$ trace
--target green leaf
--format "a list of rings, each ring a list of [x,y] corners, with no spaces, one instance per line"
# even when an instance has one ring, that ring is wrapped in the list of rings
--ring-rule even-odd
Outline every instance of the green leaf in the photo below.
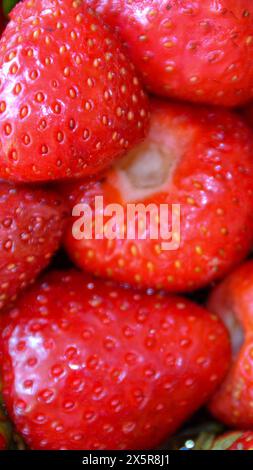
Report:
[[[211,450],[224,450],[228,449],[241,437],[243,433],[238,431],[239,432],[235,431],[234,432],[230,432],[223,435],[217,438],[214,442]]]
[[[3,0],[2,2],[3,6],[3,9],[5,16],[8,16],[9,13],[12,9],[18,2],[20,0]]]

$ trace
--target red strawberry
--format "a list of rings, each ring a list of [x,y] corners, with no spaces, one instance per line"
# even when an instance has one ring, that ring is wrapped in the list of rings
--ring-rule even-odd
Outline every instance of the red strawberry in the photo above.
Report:
[[[253,262],[251,261],[242,266],[221,283],[212,293],[208,304],[210,309],[219,315],[223,320],[230,331],[234,352],[233,362],[226,378],[220,389],[211,401],[210,408],[213,414],[220,420],[231,426],[244,429],[253,429],[253,399],[252,395],[253,385],[253,376],[252,372],[253,362]]]
[[[253,432],[247,431],[249,432],[242,432],[237,431],[233,432],[229,432],[215,439],[211,446],[212,447],[207,450],[253,450]]]
[[[197,102],[233,106],[244,103],[253,97],[253,9],[252,0],[194,0],[137,0],[133,1],[123,0],[86,0],[88,4],[97,10],[110,25],[118,30],[121,37],[126,44],[132,59],[138,69],[142,74],[146,86],[156,94]]]
[[[15,298],[16,294],[28,284],[35,279],[42,269],[47,266],[52,256],[57,249],[61,240],[66,212],[60,197],[54,192],[50,190],[24,187],[1,182],[0,185],[0,309],[9,301]]]
[[[18,181],[41,181],[84,176],[100,171],[136,143],[144,136],[147,124],[147,103],[132,66],[122,53],[119,44],[110,32],[92,12],[87,10],[80,0],[26,0],[16,6],[11,15],[11,20],[4,33],[0,43],[1,56],[0,61],[0,176],[6,179]]]
[[[3,357],[3,390],[6,406],[18,430],[33,449],[134,449],[153,448],[180,426],[182,422],[208,399],[226,372],[230,355],[230,348],[225,328],[217,319],[198,306],[183,298],[141,294],[87,277],[77,271],[51,273],[19,298],[15,308],[1,316],[1,349]]]
[[[159,208],[160,204],[168,204],[170,214],[172,204],[181,204],[181,244],[172,251],[163,251],[161,231],[157,239],[150,239],[155,222],[146,219],[141,232],[143,240],[136,231],[134,240],[128,239],[125,231],[125,239],[108,240],[89,239],[76,240],[72,233],[74,218],[70,222],[65,243],[68,253],[77,265],[96,274],[144,287],[164,288],[170,291],[189,291],[204,286],[212,281],[222,277],[234,265],[244,258],[252,245],[253,225],[253,141],[252,134],[239,117],[229,112],[215,109],[198,108],[154,102],[152,107],[151,130],[147,140],[127,156],[126,160],[114,169],[110,170],[102,181],[88,184],[76,183],[69,188],[63,187],[64,192],[70,191],[70,204],[85,203],[92,207],[94,212],[95,196],[104,196],[104,207],[109,203],[119,203],[123,206],[125,221],[127,220],[127,203],[143,203],[147,209],[149,203],[155,204]],[[135,226],[135,218],[128,218],[128,227]],[[161,215],[160,220],[162,225],[166,225],[166,220]],[[117,225],[118,234],[123,223]],[[108,217],[104,217],[104,223],[108,223]]]

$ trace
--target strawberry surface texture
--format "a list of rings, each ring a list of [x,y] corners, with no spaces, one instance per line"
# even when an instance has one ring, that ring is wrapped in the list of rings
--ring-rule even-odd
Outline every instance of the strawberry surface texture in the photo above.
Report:
[[[253,450],[253,30],[253,0],[1,0],[0,6],[0,464],[10,459],[8,450],[80,451],[92,461],[91,451],[101,452],[93,463],[105,464],[106,451],[134,451],[133,463],[163,465],[159,450],[169,455],[171,450]],[[47,453],[24,452],[23,460],[47,459]],[[71,459],[73,454],[61,452],[55,458]],[[186,463],[191,464],[189,452],[180,452]]]
[[[41,271],[49,264],[52,257],[59,247],[61,242],[66,221],[67,213],[63,200],[53,189],[21,186],[17,186],[4,182],[0,182],[0,309],[4,307],[8,302],[15,300],[17,294],[36,278]]]
[[[173,433],[193,412],[206,402],[222,380],[230,361],[230,346],[227,333],[221,322],[202,308],[184,298],[142,294],[118,287],[111,283],[96,280],[74,271],[50,273],[21,297],[14,307],[1,316],[1,338],[0,342],[3,382],[3,394],[8,411],[18,430],[33,449],[138,449],[155,447],[168,435]]]
[[[44,181],[86,176],[100,171],[138,142],[145,136],[148,120],[147,102],[133,67],[128,58],[124,55],[120,44],[99,18],[79,0],[26,0],[17,5],[11,13],[11,19],[4,32],[0,44],[0,176],[6,179],[25,182]]]
[[[140,287],[162,288],[174,292],[192,291],[222,277],[245,257],[252,246],[253,224],[253,161],[252,132],[238,115],[215,108],[197,107],[154,101],[151,107],[151,128],[146,140],[126,156],[123,161],[104,175],[101,181],[76,183],[63,187],[62,192],[68,196],[73,213],[77,204],[85,204],[92,208],[94,221],[96,214],[96,197],[103,196],[104,214],[109,203],[118,204],[124,209],[124,222],[127,228],[122,236],[107,237],[105,228],[109,219],[105,213],[103,239],[76,234],[75,227],[81,227],[79,215],[71,217],[65,240],[65,246],[72,260],[80,267],[103,277],[108,277]],[[131,218],[126,216],[131,203],[144,205],[147,210],[152,203],[158,210],[158,218],[146,216],[140,230],[136,229],[138,215]],[[175,232],[176,245],[170,250],[163,249],[162,225],[166,225]],[[180,227],[175,229],[172,225],[172,204],[180,204]],[[159,212],[161,204],[167,204],[167,218]],[[123,222],[114,222],[115,232],[119,234]],[[157,220],[160,220],[158,234],[152,239]],[[86,211],[83,224],[90,223]]]
[[[227,278],[211,293],[208,306],[211,310],[220,316],[229,329],[233,348],[233,360],[231,366],[223,384],[211,400],[210,409],[217,418],[228,425],[240,429],[253,429],[253,414],[252,391],[253,387],[252,364],[253,336],[253,262],[249,261],[234,272]]]
[[[253,34],[253,5],[251,0],[132,0],[87,0],[88,4],[93,7],[118,34],[125,43],[130,56],[143,77],[144,82],[149,90],[159,95],[195,102],[213,104],[224,106],[235,106],[249,101],[253,96]]]

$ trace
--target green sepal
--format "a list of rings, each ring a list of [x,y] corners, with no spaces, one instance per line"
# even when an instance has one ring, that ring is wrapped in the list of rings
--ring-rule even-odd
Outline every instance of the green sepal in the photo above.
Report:
[[[20,0],[4,0],[2,1],[2,5],[3,11],[5,16],[9,16],[8,15],[13,8],[18,2]]]

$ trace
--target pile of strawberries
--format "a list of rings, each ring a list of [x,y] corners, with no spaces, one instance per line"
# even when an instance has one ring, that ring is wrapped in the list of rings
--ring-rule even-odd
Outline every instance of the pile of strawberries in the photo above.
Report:
[[[237,430],[209,442],[208,448],[236,449],[253,448],[253,261],[244,262],[253,247],[253,81],[253,0],[24,0],[15,6],[0,41],[0,361],[3,402],[14,427],[31,449],[59,450],[154,449],[175,433],[203,404],[229,430]],[[98,216],[95,200],[99,195],[106,204],[119,204],[126,215],[130,203],[147,206],[176,205],[180,207],[180,229],[175,250],[163,250],[161,236],[152,237],[152,219],[142,229],[141,237],[116,237],[117,233],[127,227],[116,226],[113,240],[100,237],[79,238],[74,236],[73,225],[77,220],[76,206],[85,205],[94,217]],[[0,448],[5,448],[10,435],[9,424],[4,413],[0,418]],[[61,246],[71,261],[61,270],[52,259]],[[208,302],[197,303],[198,290],[208,288]]]

